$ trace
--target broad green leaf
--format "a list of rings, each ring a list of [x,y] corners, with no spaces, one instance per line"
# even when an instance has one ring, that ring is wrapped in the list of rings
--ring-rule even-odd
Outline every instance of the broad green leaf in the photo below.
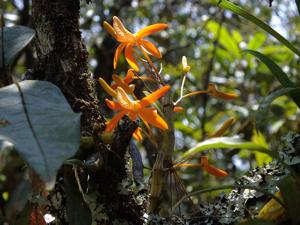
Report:
[[[299,95],[300,91],[300,88],[284,88],[277,90],[272,93],[263,99],[259,106],[259,107],[256,113],[256,122],[258,127],[265,119],[266,118],[268,109],[272,102],[277,98],[283,95],[285,95],[293,93],[293,95]]]
[[[271,72],[277,79],[281,84],[283,87],[288,88],[294,88],[295,86],[291,80],[290,80],[285,72],[283,72],[281,68],[267,56],[259,52],[251,50],[244,50],[244,52],[249,53],[253,55],[263,62],[268,68]],[[300,98],[299,94],[290,92],[292,93],[289,94],[300,109]]]
[[[253,37],[249,42],[247,46],[248,49],[250,49],[254,50],[260,48],[264,43],[266,39],[266,35],[263,33],[258,32],[256,33],[255,33]]]
[[[222,8],[226,9],[241,16],[255,24],[264,30],[275,38],[292,51],[299,56],[300,56],[300,50],[298,49],[285,38],[273,29],[268,25],[242,8],[226,0],[211,0],[212,3],[217,5],[221,7]]]
[[[236,43],[240,43],[243,39],[243,38],[239,31],[235,30],[232,31],[232,36],[234,39]]]
[[[13,27],[8,27],[0,28],[0,42],[2,39],[2,32],[3,34],[3,41],[4,47],[3,45],[4,55],[4,62],[5,66],[9,65],[13,60],[20,52],[20,51],[28,45],[35,35],[35,31],[32,29],[28,27],[22,26],[15,26]],[[2,68],[2,61],[3,63],[2,54],[2,48],[0,45],[0,68]],[[3,28],[3,33],[2,31]],[[1,41],[0,44],[1,46]]]
[[[274,156],[274,152],[262,145],[247,141],[243,141],[245,140],[238,138],[224,137],[220,137],[218,138],[212,138],[199,143],[194,147],[190,149],[186,152],[181,155],[179,159],[180,160],[190,157],[197,153],[207,150],[212,149],[230,149],[234,148],[239,149],[245,149],[253,151],[258,151],[267,154],[271,156]]]
[[[65,160],[73,156],[79,147],[80,141],[80,114],[74,113],[60,90],[54,85],[45,81],[38,81],[28,80],[22,82],[4,87],[0,89],[0,119],[5,122],[0,128],[0,141],[8,141],[13,143],[15,149],[28,164],[32,168],[37,172],[50,188],[54,184],[56,173]]]
[[[235,41],[231,36],[226,28],[222,26],[221,28],[220,27],[220,26],[217,22],[213,21],[209,21],[206,27],[214,34],[214,39],[215,37],[216,39],[219,34],[219,39],[218,39],[221,45],[228,50],[228,51],[233,53],[235,57],[239,57],[240,56],[240,52],[238,44]],[[221,29],[220,31],[218,30]]]
[[[299,224],[300,222],[299,206],[300,204],[300,191],[299,184],[296,180],[296,179],[291,176],[287,176],[281,180],[279,184],[279,188],[282,194],[282,196],[287,207],[288,211],[288,213],[292,219],[295,223],[293,224]]]
[[[264,148],[269,149],[269,147],[262,133],[258,131],[253,131],[252,142],[260,145],[266,147]],[[271,157],[268,155],[257,151],[256,153],[255,151],[256,163],[257,161],[257,166],[263,166],[263,165],[272,161],[272,157]]]

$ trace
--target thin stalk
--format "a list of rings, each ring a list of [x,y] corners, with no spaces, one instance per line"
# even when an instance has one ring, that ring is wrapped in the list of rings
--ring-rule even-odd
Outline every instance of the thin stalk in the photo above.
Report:
[[[184,85],[185,83],[187,74],[185,73],[182,80],[180,92],[180,96],[176,102],[174,103],[175,107],[183,98]]]

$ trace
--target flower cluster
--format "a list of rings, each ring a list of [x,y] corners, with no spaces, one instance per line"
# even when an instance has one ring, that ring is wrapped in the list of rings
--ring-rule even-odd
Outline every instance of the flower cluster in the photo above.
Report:
[[[112,25],[104,21],[104,28],[120,43],[115,52],[113,65],[115,70],[119,59],[122,52],[124,52],[125,59],[131,67],[124,78],[114,74],[112,76],[113,83],[110,87],[101,77],[99,81],[104,90],[114,99],[105,99],[107,106],[111,109],[116,112],[115,116],[106,124],[105,132],[112,132],[124,115],[126,115],[133,121],[140,119],[151,132],[150,125],[162,130],[168,130],[169,126],[165,120],[163,115],[160,115],[157,110],[152,104],[165,95],[170,90],[170,86],[164,85],[157,69],[154,65],[149,56],[150,55],[160,59],[162,56],[158,48],[151,42],[145,39],[149,35],[167,28],[169,26],[163,23],[155,24],[146,27],[134,34],[127,30],[119,18],[114,16]],[[191,68],[188,64],[185,55],[182,59],[182,70],[184,74],[181,87],[181,91],[179,99],[173,103],[173,112],[181,112],[183,108],[178,106],[182,99],[193,95],[206,94],[216,98],[227,100],[231,100],[238,97],[233,93],[225,93],[218,90],[216,85],[212,83],[209,84],[206,90],[190,92],[184,95],[184,85],[187,75]],[[150,66],[150,72],[154,71],[160,88],[140,99],[135,96],[135,85],[131,84],[135,79],[146,80],[156,82],[152,78],[138,75],[139,67],[137,61],[139,58],[143,63],[142,55]],[[220,177],[227,176],[226,172],[210,165],[207,157],[201,157],[200,162],[196,164],[178,163],[172,167],[199,167],[211,174]],[[226,130],[235,120],[232,119],[224,124],[220,129],[213,134],[214,137],[222,135]],[[132,136],[138,140],[142,140],[141,127],[138,127]],[[136,52],[136,47],[140,51]]]

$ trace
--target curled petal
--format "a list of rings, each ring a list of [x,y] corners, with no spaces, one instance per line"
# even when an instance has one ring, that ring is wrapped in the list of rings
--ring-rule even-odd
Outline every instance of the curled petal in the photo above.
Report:
[[[113,66],[114,64],[114,69],[116,69],[118,60],[119,60],[120,54],[121,54],[123,50],[126,45],[124,44],[120,44],[116,50],[114,57]]]
[[[172,167],[203,167],[199,164],[195,164],[187,163],[179,163],[177,164],[176,164]]]
[[[232,100],[237,98],[237,95],[234,93],[226,93],[218,91],[216,85],[212,83],[209,83],[208,87],[207,91],[208,89],[208,94],[216,98],[219,98],[225,100]]]
[[[166,85],[152,93],[140,100],[140,103],[142,107],[148,106],[149,105],[153,103],[158,99],[162,97],[164,95],[169,91],[170,87],[169,85]]]
[[[127,45],[125,49],[125,56],[126,60],[131,67],[136,71],[138,72],[139,70],[139,68],[133,55],[133,46],[131,45]]]
[[[235,118],[232,117],[232,118],[227,119],[218,130],[214,132],[211,136],[212,137],[218,137],[222,136],[235,121]]]
[[[104,20],[103,26],[116,40],[117,38],[117,37],[116,33],[114,29],[110,24],[105,21]]]
[[[162,57],[161,53],[155,45],[151,42],[147,40],[140,40],[141,45],[145,48],[144,49],[152,55],[158,58],[161,58]]]
[[[110,109],[115,110],[121,110],[122,108],[120,104],[112,101],[108,99],[105,99],[106,104]]]
[[[105,130],[105,132],[112,132],[112,130],[116,127],[118,123],[121,119],[126,113],[126,111],[122,111],[120,112],[113,117],[109,122],[107,122]]]
[[[126,77],[125,75],[124,81],[127,85],[128,84],[132,82],[134,78],[134,70],[133,69],[129,69],[127,72]]]
[[[133,42],[135,40],[135,36],[129,31],[126,29],[121,21],[118,17],[114,16],[113,19],[113,27],[117,37],[116,39],[120,42]]]
[[[100,78],[99,77],[99,82],[102,87],[110,96],[115,97],[117,96],[117,92],[112,89],[106,82],[104,79]]]
[[[148,123],[153,125],[160,129],[164,130],[168,129],[168,125],[167,124],[162,117],[160,117],[155,109],[149,108],[144,108],[139,111],[139,114],[142,120],[148,122]]]
[[[124,89],[126,93],[132,93],[132,89],[130,88],[129,88],[128,84],[125,83],[124,80],[121,79],[118,75],[114,74],[113,73],[112,78],[117,85],[118,86]]]
[[[210,174],[218,177],[223,177],[228,176],[228,173],[225,171],[217,168],[210,165],[206,165],[208,166],[203,167],[204,170]]]
[[[177,106],[176,105],[173,109],[173,112],[179,112],[183,111],[183,107]]]
[[[136,127],[138,128],[134,131],[133,136],[137,141],[142,141],[143,138],[141,132],[141,128],[140,127]]]
[[[151,34],[167,28],[169,26],[166,24],[161,23],[157,24],[154,24],[141,29],[141,30],[136,33],[135,36],[137,39],[141,39]]]
[[[116,97],[118,101],[121,106],[122,107],[127,110],[133,111],[134,110],[134,106],[135,102],[130,99],[127,95],[125,91],[120,87],[118,87],[117,90],[117,97]]]

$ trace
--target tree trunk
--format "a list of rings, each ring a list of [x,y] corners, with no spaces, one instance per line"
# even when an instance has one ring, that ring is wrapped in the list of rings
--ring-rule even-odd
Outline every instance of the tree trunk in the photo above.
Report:
[[[93,144],[87,147],[83,145],[76,157],[84,161],[86,167],[77,169],[78,176],[67,166],[61,169],[55,189],[49,196],[50,202],[48,208],[56,218],[56,224],[74,224],[71,211],[67,209],[67,217],[65,213],[66,201],[72,201],[76,198],[81,199],[78,209],[84,204],[88,206],[89,210],[78,210],[72,214],[80,214],[89,212],[94,224],[110,224],[123,223],[139,225],[143,223],[142,217],[143,213],[142,207],[137,205],[132,192],[128,191],[128,187],[121,187],[125,180],[129,180],[126,167],[127,161],[126,150],[133,132],[136,128],[136,124],[125,118],[114,134],[112,145],[104,144],[100,137],[105,125],[105,120],[101,113],[95,89],[95,83],[88,69],[88,53],[81,39],[81,34],[79,30],[79,20],[80,0],[32,0],[32,13],[34,25],[36,32],[36,43],[37,60],[32,75],[33,79],[46,80],[56,85],[61,89],[74,111],[82,113],[82,135],[93,137]],[[69,181],[74,183],[75,177],[80,179],[85,197],[85,202],[77,186],[70,191],[70,184],[66,185]],[[81,196],[65,196],[74,192]],[[89,224],[92,222],[81,223],[75,220],[75,224]],[[58,196],[62,196],[57,206],[57,202]],[[87,174],[91,178],[87,181]],[[121,190],[126,188],[126,192]],[[69,205],[75,203],[69,202]]]

